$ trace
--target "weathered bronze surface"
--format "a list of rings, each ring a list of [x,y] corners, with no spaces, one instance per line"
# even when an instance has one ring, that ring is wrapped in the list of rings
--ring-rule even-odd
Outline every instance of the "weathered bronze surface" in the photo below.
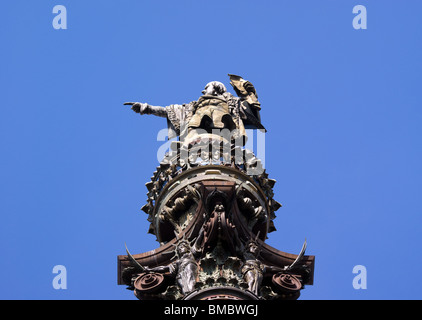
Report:
[[[150,224],[149,233],[155,235],[160,245],[157,249],[144,253],[132,255],[128,250],[126,255],[118,256],[118,284],[127,285],[139,299],[190,300],[232,299],[241,300],[255,299],[278,300],[297,299],[305,285],[313,285],[314,256],[305,256],[306,242],[298,255],[282,252],[265,243],[268,233],[275,231],[274,223],[275,213],[281,206],[274,198],[273,188],[276,181],[269,178],[259,159],[249,150],[245,150],[246,128],[265,130],[261,123],[259,112],[261,108],[256,91],[252,84],[238,76],[230,75],[230,83],[239,97],[231,95],[222,83],[215,81],[208,83],[199,99],[188,104],[157,107],[145,103],[127,102],[136,113],[154,115],[167,118],[170,137],[180,136],[160,164],[147,184],[147,200],[142,209],[148,216]]]

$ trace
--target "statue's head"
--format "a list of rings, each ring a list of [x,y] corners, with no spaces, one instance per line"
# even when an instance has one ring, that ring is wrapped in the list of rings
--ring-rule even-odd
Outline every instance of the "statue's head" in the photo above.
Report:
[[[182,241],[178,244],[176,249],[179,256],[182,256],[187,253],[190,253],[191,251],[190,243],[186,240],[184,241]]]
[[[255,238],[256,239],[248,239],[250,240],[246,243],[246,247],[245,250],[250,253],[257,257],[260,252],[260,247],[258,241],[258,239],[260,232],[259,230]]]
[[[205,95],[221,95],[228,91],[226,89],[226,88],[223,83],[216,81],[212,81],[207,84],[202,92]]]
[[[214,209],[215,212],[224,212],[224,208],[225,210],[223,203],[221,201],[217,201],[219,202],[216,202]]]
[[[180,258],[181,257],[185,254],[187,253],[191,253],[192,244],[191,243],[188,239],[185,238],[185,233],[181,238],[180,236],[175,230],[174,232],[177,240],[178,241],[174,244],[171,245],[175,247],[175,255],[173,258],[177,256]],[[192,242],[194,241],[193,239]]]
[[[255,257],[259,252],[259,246],[253,241],[252,241],[248,243],[247,248],[248,252],[252,253]]]

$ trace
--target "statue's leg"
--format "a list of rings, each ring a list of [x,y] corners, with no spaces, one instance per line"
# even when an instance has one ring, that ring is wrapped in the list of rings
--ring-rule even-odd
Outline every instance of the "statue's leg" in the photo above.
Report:
[[[186,289],[185,293],[193,291],[195,288],[197,272],[197,266],[193,264],[190,264],[185,270],[185,281],[186,283],[184,284]]]
[[[245,275],[245,281],[247,282],[248,288],[250,291],[254,292],[255,280],[255,276],[253,271],[248,271]]]

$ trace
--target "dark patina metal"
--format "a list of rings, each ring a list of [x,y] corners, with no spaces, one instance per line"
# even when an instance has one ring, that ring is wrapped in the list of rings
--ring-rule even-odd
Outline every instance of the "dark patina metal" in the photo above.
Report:
[[[143,103],[128,103],[136,113],[151,114],[167,118],[169,127],[169,134],[179,136],[179,140],[173,144],[147,184],[147,202],[142,208],[150,224],[149,233],[155,235],[160,245],[157,249],[139,254],[129,254],[118,256],[118,284],[128,286],[139,299],[188,300],[211,300],[215,299],[232,300],[286,300],[297,299],[305,285],[313,285],[314,257],[305,255],[306,241],[299,255],[282,252],[265,243],[268,233],[275,231],[274,223],[275,213],[281,206],[274,198],[273,188],[276,181],[269,178],[259,159],[251,151],[244,148],[244,142],[235,142],[246,138],[245,128],[265,130],[261,123],[259,112],[261,108],[253,85],[239,76],[230,75],[231,83],[238,97],[232,96],[220,82],[209,82],[199,100],[187,104],[158,107]],[[214,129],[230,129],[231,136],[216,133]]]

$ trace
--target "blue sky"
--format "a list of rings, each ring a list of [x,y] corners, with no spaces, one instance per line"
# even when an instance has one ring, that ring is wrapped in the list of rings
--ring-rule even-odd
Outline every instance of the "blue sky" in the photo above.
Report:
[[[221,80],[229,88],[228,73],[238,74],[255,84],[262,106],[261,119],[268,130],[266,137],[266,171],[276,180],[275,197],[284,206],[277,212],[276,231],[269,235],[268,243],[282,251],[297,253],[306,237],[308,244],[307,253],[316,256],[315,283],[304,290],[300,299],[421,299],[419,271],[422,259],[419,247],[421,230],[422,145],[421,46],[420,1],[336,1],[332,0],[284,1],[112,1],[2,1],[0,13],[0,101],[2,113],[0,120],[0,249],[0,299],[135,299],[132,293],[117,285],[117,255],[125,253],[125,241],[133,254],[148,251],[159,246],[152,235],[147,235],[148,223],[140,208],[145,204],[146,183],[157,165],[156,152],[163,142],[157,140],[157,132],[166,126],[164,119],[138,116],[121,104],[126,101],[140,101],[162,106],[196,100],[207,81]],[[365,4],[368,14],[368,30],[355,30],[352,25],[354,5]],[[55,30],[52,25],[54,6],[59,4],[67,7],[67,30]],[[367,290],[355,290],[352,285],[354,265],[364,265],[367,269]],[[54,265],[64,265],[67,270],[67,290],[55,290],[52,285]]]

